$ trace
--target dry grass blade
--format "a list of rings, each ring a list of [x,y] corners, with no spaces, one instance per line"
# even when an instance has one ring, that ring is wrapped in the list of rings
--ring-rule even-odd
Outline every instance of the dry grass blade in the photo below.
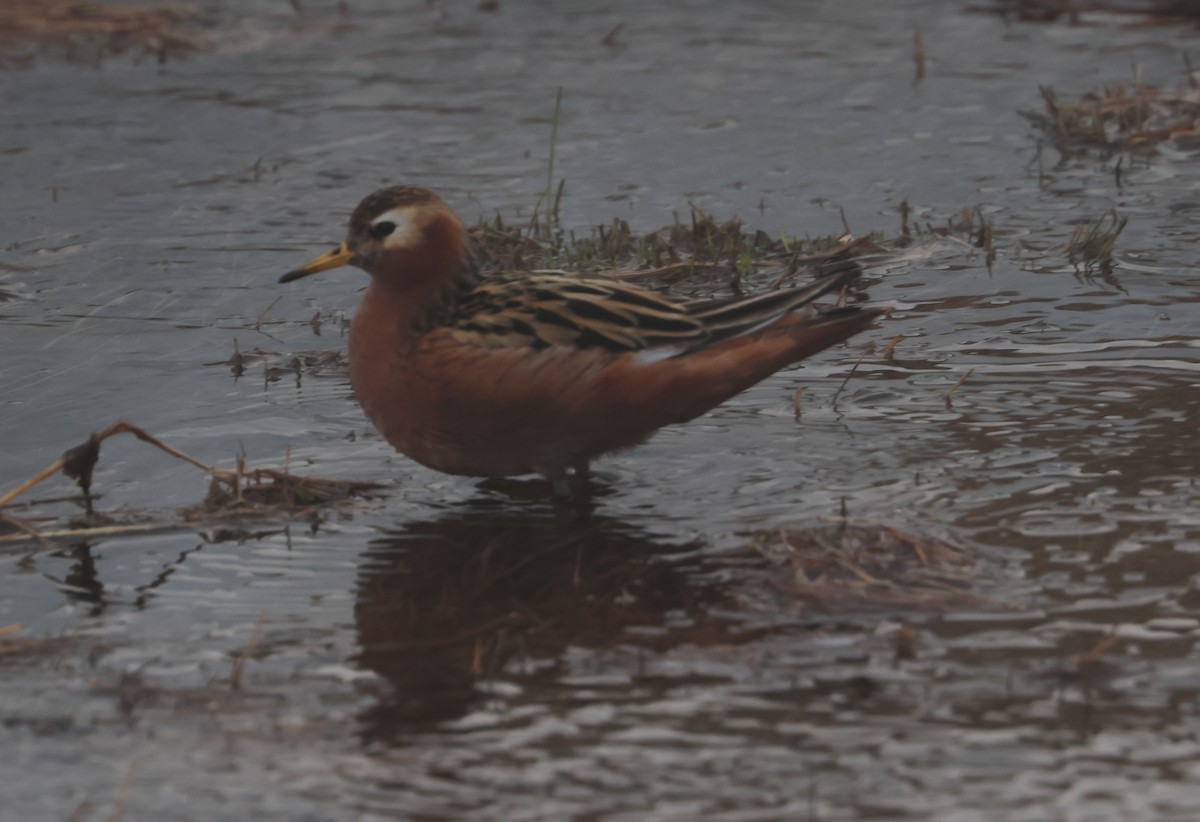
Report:
[[[866,357],[865,352],[855,363],[835,392],[831,401],[832,407],[836,409],[838,400],[842,392]]]
[[[65,461],[60,459],[43,469],[14,488],[4,494],[0,495],[0,508],[7,506],[14,500],[62,469]]]
[[[722,268],[721,264],[691,261],[683,261],[654,268],[644,269],[614,268],[600,272],[603,276],[621,280],[640,280],[670,283],[692,277],[705,270],[712,271],[717,271]]]
[[[925,77],[927,57],[922,38],[919,28],[914,23],[913,32],[914,55],[915,71],[914,83],[920,82]]]
[[[24,543],[34,539],[43,541],[58,540],[82,540],[91,538],[115,536],[161,531],[176,527],[176,523],[155,521],[153,522],[139,522],[91,527],[78,527],[59,529],[28,531],[0,536],[0,544],[11,543]]]
[[[945,404],[947,409],[953,409],[952,398],[962,384],[973,374],[974,368],[970,368],[957,380],[945,394]]]
[[[39,541],[45,541],[44,533],[30,523],[0,511],[0,543],[6,541],[23,542],[31,539]]]
[[[142,429],[127,422],[118,420],[99,434],[93,434],[83,443],[67,450],[61,458],[8,492],[0,496],[0,509],[9,504],[15,499],[60,470],[78,482],[90,504],[90,487],[92,470],[99,457],[99,446],[105,440],[118,434],[129,433],[178,459],[185,461],[211,474],[215,469],[182,453],[160,441]]]
[[[1072,667],[1060,668],[1046,672],[1045,676],[1056,679],[1063,685],[1074,685],[1087,694],[1102,690],[1110,680],[1121,672],[1122,668],[1120,664],[1107,659],[1105,655],[1121,638],[1115,634],[1107,634],[1092,648],[1075,656]]]
[[[105,822],[119,822],[124,813],[124,809],[131,791],[134,779],[140,767],[140,762],[135,760],[130,762],[120,783],[117,787],[109,812],[105,817]]]
[[[235,658],[230,678],[230,689],[235,690],[241,690],[242,678],[247,660],[256,649],[266,617],[266,611],[261,611],[258,616],[253,626],[250,637]]]
[[[1082,664],[1094,663],[1101,660],[1104,654],[1119,642],[1120,637],[1115,634],[1108,634],[1101,639],[1093,648],[1077,657],[1077,663]]]
[[[89,799],[85,798],[76,807],[74,811],[66,818],[65,822],[84,822],[89,819],[94,808],[94,803]]]
[[[20,632],[24,629],[20,623],[14,623],[0,627],[0,658],[13,657],[24,654],[53,653],[70,642],[62,637],[35,637],[21,636]]]

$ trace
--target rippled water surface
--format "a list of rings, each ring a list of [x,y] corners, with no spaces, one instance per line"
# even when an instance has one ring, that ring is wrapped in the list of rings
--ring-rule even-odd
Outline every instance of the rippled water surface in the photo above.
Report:
[[[125,417],[208,463],[281,464],[329,476],[386,482],[381,498],[315,518],[0,547],[0,623],[45,641],[37,652],[0,654],[0,735],[6,819],[861,819],[1192,819],[1199,799],[1200,474],[1196,157],[1178,148],[1130,156],[1060,158],[1017,112],[1040,107],[1039,84],[1068,96],[1133,77],[1174,88],[1200,36],[1187,26],[1130,27],[1128,17],[1037,26],[966,11],[960,2],[545,3],[359,2],[339,18],[332,4],[210,3],[203,17],[215,50],[165,61],[42,59],[2,73],[0,250],[0,490],[11,487],[108,422]],[[544,186],[555,94],[562,87],[554,176],[566,179],[561,220],[580,231],[618,217],[651,231],[694,205],[775,234],[816,235],[899,231],[902,200],[917,224],[940,225],[977,206],[995,230],[995,265],[957,238],[932,235],[868,270],[870,298],[897,306],[879,328],[769,380],[704,417],[604,462],[592,517],[563,516],[533,482],[485,483],[439,475],[408,462],[371,434],[339,373],[265,376],[256,362],[239,379],[225,363],[236,346],[279,353],[340,349],[362,279],[348,271],[281,288],[277,277],[340,238],[349,209],[382,182],[433,186],[466,218],[526,219]],[[971,556],[972,608],[814,608],[784,594],[744,544],[751,529],[821,525],[844,510],[853,518],[947,539]],[[170,511],[203,498],[205,477],[130,439],[106,441],[95,481],[105,511]],[[1075,271],[1064,250],[1074,228],[1114,209],[1129,219],[1108,274]],[[913,24],[930,54],[925,79],[914,83]],[[913,627],[912,654],[897,654],[901,625]],[[34,493],[69,495],[60,479]]]

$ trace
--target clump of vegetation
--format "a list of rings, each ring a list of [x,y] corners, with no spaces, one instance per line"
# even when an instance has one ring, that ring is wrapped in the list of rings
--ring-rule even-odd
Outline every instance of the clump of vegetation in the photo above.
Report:
[[[206,366],[228,366],[235,379],[249,374],[253,376],[257,365],[261,370],[264,390],[271,384],[290,377],[300,386],[305,375],[317,377],[328,376],[347,376],[349,369],[349,361],[345,350],[309,350],[288,354],[267,350],[257,346],[247,351],[240,350],[236,337],[233,342],[233,354],[227,359],[205,363]],[[320,315],[316,314],[308,323],[315,333],[320,334]]]
[[[1106,272],[1111,269],[1112,255],[1116,241],[1128,222],[1128,217],[1119,217],[1115,209],[1110,212],[1107,224],[1103,218],[1096,223],[1077,224],[1067,245],[1068,260],[1074,265],[1090,272],[1098,268]]]
[[[1170,92],[1157,86],[1140,84],[1107,86],[1086,93],[1072,101],[1061,99],[1054,89],[1045,86],[1040,89],[1044,102],[1043,111],[1022,112],[1046,134],[1050,142],[1063,153],[1096,149],[1112,152],[1146,150],[1168,140],[1182,148],[1200,148],[1200,87],[1188,68],[1188,86]]]
[[[78,57],[84,53],[94,57],[105,57],[131,51],[154,56],[161,62],[171,55],[209,49],[209,43],[187,28],[195,17],[194,9],[181,5],[144,6],[70,0],[6,0],[0,20],[0,50],[10,55],[1,65],[22,65],[33,61],[33,50],[48,49],[64,51],[68,57]]]
[[[624,219],[593,227],[586,236],[563,228],[559,216],[566,180],[554,185],[554,165],[563,91],[559,88],[555,99],[547,164],[546,185],[527,223],[506,223],[500,215],[482,220],[470,229],[473,257],[484,271],[568,271],[640,281],[644,285],[710,288],[717,283],[738,294],[744,284],[750,288],[777,288],[805,269],[818,274],[841,268],[866,255],[883,253],[911,243],[907,203],[902,204],[901,236],[889,242],[881,233],[855,237],[842,214],[843,232],[820,237],[772,236],[761,230],[748,231],[738,217],[723,221],[693,204],[686,220],[676,215],[672,225],[647,233],[636,233]],[[961,224],[951,220],[944,230],[929,227],[929,233],[973,235],[976,216],[980,233],[970,237],[971,244],[986,250],[989,269],[994,258],[991,229],[977,209],[964,209]],[[918,54],[923,54],[919,33],[914,34]]]
[[[235,470],[213,469],[210,473],[210,483],[208,493],[202,505],[184,512],[189,519],[202,519],[214,514],[226,518],[233,514],[268,514],[293,513],[297,510],[343,502],[355,496],[366,496],[384,487],[377,483],[333,479],[294,474],[289,471],[265,468],[251,469],[246,466],[244,458],[239,457]]]
[[[963,550],[945,541],[904,531],[885,525],[842,521],[834,525],[820,528],[774,528],[754,532],[750,543],[742,550],[764,557],[769,565],[769,588],[801,608],[828,611],[855,611],[902,607],[937,609],[985,605],[987,600],[971,592],[974,562]]]
[[[988,222],[980,208],[964,206],[957,215],[953,215],[947,219],[944,225],[936,225],[928,221],[922,224],[911,219],[911,207],[906,199],[900,203],[901,228],[899,235],[891,244],[898,247],[908,246],[917,238],[925,236],[956,237],[970,246],[982,250],[988,271],[991,272],[996,256],[995,238],[992,225]]]
[[[722,222],[693,204],[686,222],[677,217],[671,226],[645,234],[634,232],[625,220],[615,219],[610,223],[594,227],[586,237],[562,228],[559,208],[565,189],[565,179],[554,185],[554,165],[562,98],[561,87],[556,94],[550,139],[545,189],[526,225],[506,223],[501,216],[481,221],[470,230],[475,260],[485,270],[527,271],[567,270],[640,281],[648,285],[675,285],[709,286],[719,281],[738,294],[745,279],[768,273],[775,288],[806,266],[819,271],[867,253],[883,251],[882,237],[853,237],[843,217],[844,233],[820,238],[774,238],[761,231],[747,232],[738,217]]]
[[[882,236],[855,237],[848,232],[816,238],[772,237],[760,230],[749,232],[738,217],[723,222],[693,205],[687,221],[676,219],[672,226],[644,234],[633,231],[627,221],[618,219],[593,228],[586,236],[562,229],[554,218],[534,219],[528,225],[507,224],[500,216],[479,223],[470,230],[477,262],[486,270],[571,270],[658,285],[708,286],[718,282],[738,292],[745,280],[769,278],[771,286],[780,285],[805,268],[819,271],[848,260],[885,250]]]
[[[287,454],[282,469],[249,469],[240,456],[234,469],[219,468],[207,465],[171,447],[139,427],[124,421],[117,421],[80,444],[66,450],[61,458],[8,492],[0,495],[0,542],[70,538],[102,534],[106,535],[193,525],[200,521],[226,522],[237,517],[294,514],[368,495],[382,487],[376,483],[332,479],[294,474],[289,470]],[[101,445],[108,437],[130,434],[177,459],[205,471],[210,477],[209,491],[202,504],[183,509],[175,519],[156,519],[139,516],[114,517],[96,512],[93,507],[92,476],[99,459]],[[83,497],[71,500],[82,503],[87,515],[65,524],[53,519],[16,517],[16,499],[60,471],[79,485]]]

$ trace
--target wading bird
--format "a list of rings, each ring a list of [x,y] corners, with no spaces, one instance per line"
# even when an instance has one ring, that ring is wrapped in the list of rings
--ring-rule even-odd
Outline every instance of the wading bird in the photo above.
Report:
[[[775,290],[749,297],[682,300],[604,277],[550,273],[482,273],[472,265],[464,225],[438,196],[424,188],[397,185],[372,193],[354,209],[344,243],[280,278],[283,283],[349,264],[365,270],[372,277],[350,326],[349,351],[352,386],[367,417],[397,451],[426,466],[451,474],[498,477],[538,472],[552,481],[558,494],[570,494],[572,475],[585,482],[591,459],[638,444],[663,426],[693,419],[786,366],[843,341],[869,326],[885,309],[866,307],[814,308],[813,301],[856,278],[857,268],[827,275],[803,287]]]

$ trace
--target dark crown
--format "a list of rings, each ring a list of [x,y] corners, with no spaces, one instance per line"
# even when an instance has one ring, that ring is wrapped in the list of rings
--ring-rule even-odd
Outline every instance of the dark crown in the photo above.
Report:
[[[382,188],[364,198],[355,209],[351,217],[349,229],[350,236],[361,236],[369,231],[372,221],[393,208],[408,206],[442,204],[440,198],[430,190],[421,187],[400,185]]]

